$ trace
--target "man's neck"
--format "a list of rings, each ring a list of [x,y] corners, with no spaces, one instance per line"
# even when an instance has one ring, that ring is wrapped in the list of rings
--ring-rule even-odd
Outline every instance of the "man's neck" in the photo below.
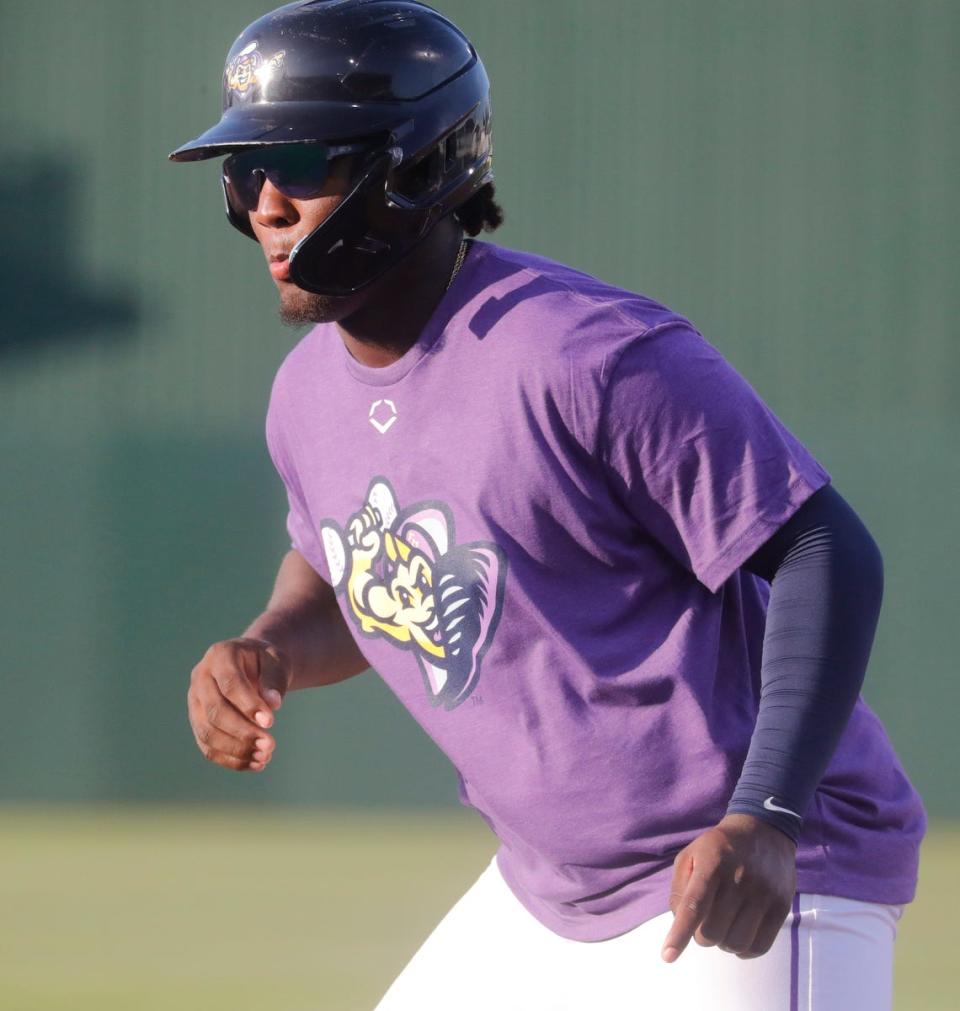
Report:
[[[363,366],[384,367],[401,358],[417,340],[435,311],[447,288],[459,250],[462,234],[459,224],[451,216],[443,219],[425,240],[400,263],[374,284],[369,297],[357,311],[336,324],[347,350]]]

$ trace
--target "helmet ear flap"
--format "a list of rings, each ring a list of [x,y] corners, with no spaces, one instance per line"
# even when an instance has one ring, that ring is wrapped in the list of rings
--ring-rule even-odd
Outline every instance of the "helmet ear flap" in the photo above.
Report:
[[[391,198],[401,198],[395,202],[403,206],[418,206],[426,202],[438,192],[443,175],[443,162],[440,144],[430,147],[427,153],[395,172],[389,182],[389,190]]]
[[[478,179],[488,179],[490,175],[490,161],[492,150],[489,128],[489,106],[481,102],[450,129],[436,140],[426,151],[392,172],[388,185],[390,198],[401,206],[421,208],[436,201],[448,203],[450,195],[464,188],[479,189]]]

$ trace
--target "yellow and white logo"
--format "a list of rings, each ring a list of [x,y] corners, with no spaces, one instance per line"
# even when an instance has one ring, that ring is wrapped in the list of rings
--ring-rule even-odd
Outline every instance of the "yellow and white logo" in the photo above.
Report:
[[[479,679],[483,659],[494,638],[503,605],[507,558],[498,545],[483,540],[457,544],[453,514],[448,505],[440,500],[421,500],[401,509],[393,489],[385,476],[374,477],[362,504],[342,525],[333,518],[321,522],[321,537],[335,592],[345,595],[350,616],[363,636],[383,640],[415,657],[421,673],[426,694],[432,704],[452,711],[470,695]]]
[[[266,59],[258,50],[258,43],[254,41],[248,45],[229,62],[225,72],[226,83],[229,90],[243,95],[251,88],[257,85],[264,86],[282,69],[285,51],[281,50]]]

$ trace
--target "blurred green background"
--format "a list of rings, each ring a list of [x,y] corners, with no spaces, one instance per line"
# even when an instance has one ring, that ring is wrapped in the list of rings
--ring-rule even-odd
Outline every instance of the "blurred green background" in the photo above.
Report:
[[[0,1008],[368,1008],[438,916],[480,871],[494,845],[481,821],[457,810],[454,772],[371,672],[338,687],[291,697],[278,724],[278,754],[264,775],[232,775],[201,760],[185,722],[188,673],[210,643],[239,633],[264,604],[285,547],[284,496],[263,444],[263,417],[273,372],[300,334],[279,326],[274,287],[257,249],[225,224],[215,165],[170,166],[165,154],[218,118],[222,59],[237,33],[270,5],[244,0],[49,0],[0,4],[3,135],[0,366],[0,637],[9,723],[0,739],[4,927],[13,935],[0,945]],[[898,957],[899,1011],[956,1007],[938,952],[957,839],[955,716],[960,699],[950,638],[955,611],[951,502],[960,487],[960,378],[957,195],[960,6],[936,0],[656,0],[450,1],[439,5],[473,37],[493,80],[497,189],[508,220],[493,240],[544,254],[657,298],[689,316],[823,462],[876,537],[886,560],[885,606],[863,694],[884,722],[932,817],[918,901],[903,919]],[[212,942],[204,911],[238,886],[235,870],[254,892]],[[348,913],[345,879],[334,867],[374,882]],[[289,929],[316,930],[330,966],[301,937],[291,949]],[[252,977],[238,982],[232,937]],[[432,882],[397,881],[394,865]]]

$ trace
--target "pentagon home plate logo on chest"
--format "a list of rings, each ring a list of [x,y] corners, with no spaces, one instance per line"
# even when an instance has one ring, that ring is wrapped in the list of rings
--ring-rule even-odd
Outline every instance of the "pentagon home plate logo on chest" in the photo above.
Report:
[[[385,640],[416,657],[428,698],[436,706],[454,710],[471,694],[479,679],[482,660],[494,637],[502,609],[507,564],[505,554],[495,543],[482,541],[456,545],[453,514],[446,504],[437,500],[420,501],[400,511],[392,487],[384,477],[372,481],[362,507],[342,527],[333,519],[321,524],[321,538],[335,591],[346,595],[351,617],[364,636]]]
[[[389,399],[377,399],[371,406],[369,413],[369,421],[380,434],[385,434],[397,420],[397,410],[394,402]]]
[[[256,85],[265,86],[282,68],[285,51],[280,51],[266,59],[258,50],[258,43],[254,40],[230,61],[225,73],[227,87],[233,92],[243,96]]]

